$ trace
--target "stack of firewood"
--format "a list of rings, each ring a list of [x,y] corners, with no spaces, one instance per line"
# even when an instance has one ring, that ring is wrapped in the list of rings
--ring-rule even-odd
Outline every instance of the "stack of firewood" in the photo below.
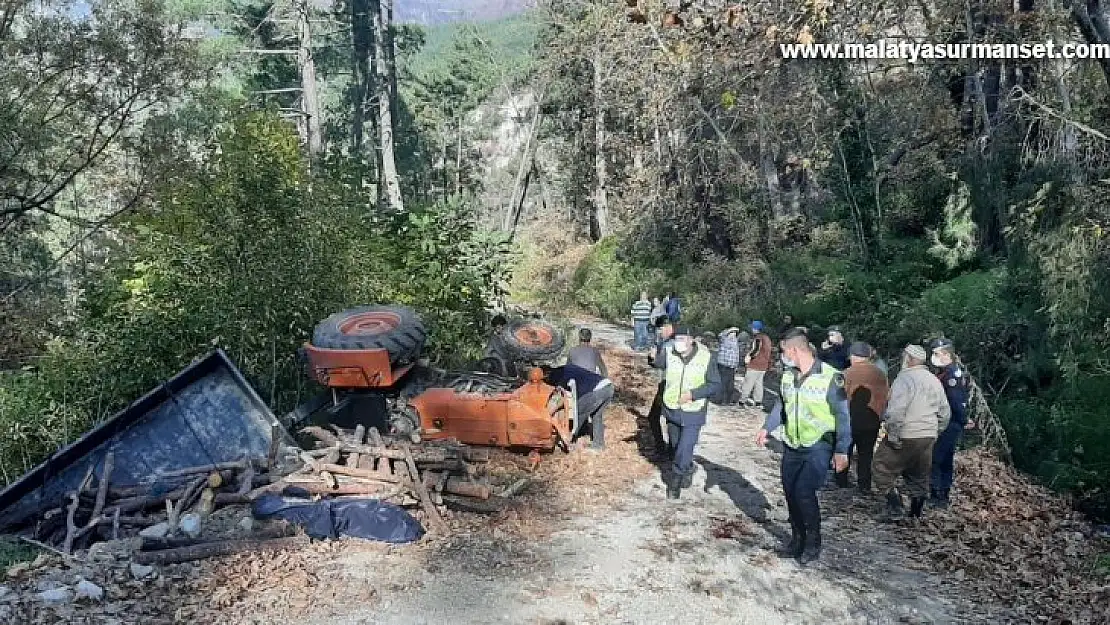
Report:
[[[260,489],[281,477],[270,469],[274,463],[269,459],[253,459],[187,468],[153,475],[141,484],[115,487],[109,479],[115,463],[113,453],[107,453],[97,473],[91,466],[78,489],[67,493],[60,505],[46,509],[34,522],[32,539],[68,554],[96,540],[117,539],[133,536],[145,528],[164,522],[174,532],[183,516],[190,512],[206,517],[219,507],[249,503]]]
[[[425,522],[433,530],[447,531],[441,511],[443,507],[475,512],[487,511],[480,505],[466,500],[488,500],[491,494],[490,486],[479,481],[485,465],[489,460],[489,450],[468,447],[455,442],[427,442],[416,445],[407,440],[384,437],[374,428],[366,429],[360,426],[352,432],[333,427],[330,431],[319,427],[306,427],[300,432],[317,440],[317,449],[301,453],[304,468],[265,488],[269,490],[295,487],[314,495],[353,496],[372,496],[404,506],[420,506]]]

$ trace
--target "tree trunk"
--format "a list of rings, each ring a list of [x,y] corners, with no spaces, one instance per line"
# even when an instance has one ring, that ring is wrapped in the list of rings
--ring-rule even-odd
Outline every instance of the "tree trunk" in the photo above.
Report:
[[[457,121],[456,161],[455,184],[455,195],[461,194],[462,189],[462,169],[463,129],[463,118],[460,116]]]
[[[502,229],[509,232],[511,237],[515,232],[515,227],[519,219],[533,166],[532,145],[538,128],[541,112],[544,92],[542,88],[536,98],[535,109],[523,150],[514,188],[513,196],[503,218]]]
[[[308,151],[311,157],[316,157],[322,152],[323,144],[320,109],[317,88],[315,66],[313,56],[310,23],[310,9],[308,0],[298,0],[297,5],[299,42],[298,51],[298,65],[300,72],[302,87],[301,107]]]
[[[607,174],[605,162],[605,144],[606,140],[605,121],[605,114],[602,93],[603,80],[602,57],[600,45],[595,54],[593,65],[594,69],[595,145],[595,168],[596,182],[594,204],[594,219],[596,226],[596,241],[610,234],[608,199],[607,192]]]
[[[385,210],[400,212],[404,210],[399,177],[396,165],[393,126],[393,117],[391,89],[392,77],[395,69],[390,62],[392,55],[387,49],[393,45],[392,39],[389,35],[392,0],[370,0],[374,38],[374,59],[376,96],[380,162],[379,178],[379,206]]]
[[[1071,14],[1086,42],[1091,44],[1110,43],[1110,28],[1107,28],[1105,18],[1102,14],[1101,0],[1071,0]],[[1108,86],[1110,88],[1110,59],[1100,58],[1098,60]]]
[[[369,0],[351,0],[352,70],[351,102],[352,106],[351,156],[358,159],[363,153],[368,100],[373,89],[373,76],[371,70],[372,31],[370,27]]]

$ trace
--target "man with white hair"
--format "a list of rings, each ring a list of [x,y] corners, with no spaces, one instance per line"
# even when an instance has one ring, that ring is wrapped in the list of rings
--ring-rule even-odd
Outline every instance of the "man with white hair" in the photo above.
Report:
[[[887,509],[884,520],[893,521],[901,519],[904,513],[902,495],[897,486],[898,477],[904,478],[903,490],[910,496],[912,517],[921,518],[928,494],[933,448],[939,432],[944,430],[950,419],[951,413],[943,385],[926,367],[927,354],[923,346],[912,344],[903,349],[902,368],[890,389],[889,399],[883,419],[886,433],[876,452],[873,463],[873,480],[876,491],[886,495]]]

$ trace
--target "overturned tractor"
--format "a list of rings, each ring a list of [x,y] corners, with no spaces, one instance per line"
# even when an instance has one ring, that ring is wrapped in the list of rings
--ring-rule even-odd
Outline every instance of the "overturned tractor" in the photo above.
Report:
[[[427,332],[415,312],[405,307],[361,307],[334,314],[318,325],[303,351],[308,376],[328,389],[296,409],[287,419],[290,425],[312,421],[333,423],[345,427],[363,426],[418,440],[453,439],[466,444],[551,450],[557,446],[569,448],[572,433],[576,430],[577,418],[573,393],[545,383],[539,365],[548,363],[560,354],[565,340],[557,327],[537,319],[511,320],[495,338],[511,361],[507,370],[527,372],[519,376],[499,375],[482,371],[451,372],[420,365],[419,360]]]

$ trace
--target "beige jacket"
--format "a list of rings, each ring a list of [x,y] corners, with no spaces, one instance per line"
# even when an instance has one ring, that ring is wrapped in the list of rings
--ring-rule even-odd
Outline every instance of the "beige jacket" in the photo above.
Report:
[[[902,369],[891,386],[888,403],[884,417],[887,439],[896,445],[902,439],[936,438],[945,429],[951,416],[951,412],[943,386],[936,376],[923,366]]]

